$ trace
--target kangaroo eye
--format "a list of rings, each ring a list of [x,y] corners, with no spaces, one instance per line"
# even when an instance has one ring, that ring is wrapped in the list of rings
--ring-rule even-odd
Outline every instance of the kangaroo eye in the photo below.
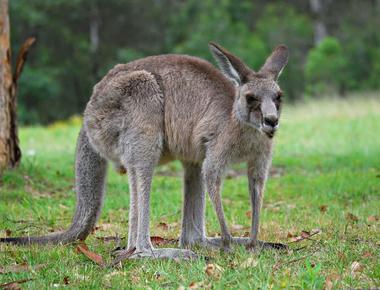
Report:
[[[258,102],[258,98],[255,95],[251,94],[247,94],[246,97],[246,101],[248,105],[252,105],[256,102]]]

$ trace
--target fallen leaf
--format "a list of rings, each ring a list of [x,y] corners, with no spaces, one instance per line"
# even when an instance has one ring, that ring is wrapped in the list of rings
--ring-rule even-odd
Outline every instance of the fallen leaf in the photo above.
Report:
[[[246,217],[251,218],[252,216],[252,211],[248,211],[245,213]]]
[[[240,264],[241,268],[253,268],[257,266],[258,264],[258,260],[252,257],[249,257],[249,258]]]
[[[22,280],[18,280],[5,283],[1,284],[0,283],[0,288],[4,289],[8,289],[17,290],[21,289],[20,283],[21,284],[32,280],[34,279],[20,279]]]
[[[304,239],[300,236],[295,236],[291,238],[290,239],[290,240],[291,243],[301,241]]]
[[[205,273],[209,276],[217,279],[221,279],[220,278],[224,270],[222,267],[216,264],[207,264],[205,268]]]
[[[3,288],[3,289],[10,290],[22,290],[22,288],[20,284],[18,283],[12,283],[8,285]]]
[[[289,231],[287,234],[287,238],[292,238],[296,236],[291,233]]]
[[[346,218],[348,221],[357,222],[359,220],[358,217],[353,214],[349,212],[346,214]]]
[[[211,289],[211,284],[207,284],[205,281],[201,281],[199,282],[194,282],[190,283],[189,288],[190,289]]]
[[[327,210],[328,206],[326,205],[321,205],[319,208],[320,212],[325,213]]]
[[[319,229],[313,229],[313,230],[309,232],[309,231],[302,230],[300,235],[298,236],[296,236],[290,233],[289,232],[287,237],[290,238],[291,243],[296,242],[302,241],[303,240],[308,239],[313,236],[320,233],[322,231]]]
[[[97,264],[102,267],[104,266],[104,262],[102,256],[90,251],[85,243],[81,243],[76,247],[76,251],[83,254],[88,258]]]
[[[0,267],[0,274],[14,273],[25,272],[33,270],[36,271],[46,266],[44,265],[46,264],[38,264],[32,267],[31,267],[26,263],[20,263],[22,264],[9,265],[4,267]]]
[[[373,256],[374,255],[370,252],[364,252],[362,256],[364,258],[368,258]]]
[[[324,290],[329,290],[334,289],[334,282],[335,282],[340,279],[340,276],[338,274],[334,273],[331,274],[327,276],[325,281]]]
[[[368,217],[367,220],[369,222],[375,222],[379,220],[379,216],[375,215],[372,215]]]
[[[159,228],[166,231],[169,230],[169,225],[167,223],[161,222],[156,226]]]
[[[355,277],[358,273],[362,272],[364,267],[359,262],[355,261],[351,264],[351,275]]]
[[[333,282],[330,280],[332,279],[326,278],[325,282],[324,287],[323,289],[325,290],[329,290],[333,289]]]
[[[172,222],[174,223],[170,223],[169,226],[170,229],[175,228],[176,228],[180,225],[179,224],[178,222]]]
[[[29,271],[29,265],[26,263],[20,263],[22,264],[9,265],[4,267],[0,267],[0,274],[15,273]]]
[[[231,231],[234,232],[241,231],[245,229],[246,228],[242,225],[238,224],[233,224],[231,227]]]
[[[66,275],[63,279],[63,283],[66,285],[70,284],[69,277],[67,276]]]
[[[346,256],[344,252],[339,251],[337,254],[340,261],[341,260],[345,260],[346,258]]]
[[[150,238],[153,245],[158,246],[174,243],[178,242],[178,240],[176,239],[166,239],[159,236],[151,236]]]
[[[332,273],[330,274],[326,277],[333,281],[337,281],[341,279],[341,276],[339,274],[335,273]]]
[[[306,231],[301,231],[301,237],[305,239],[309,238],[310,236],[310,232]]]
[[[132,275],[131,278],[132,283],[136,284],[140,282],[140,276],[136,275]]]
[[[5,231],[6,237],[10,237],[12,235],[12,231],[10,229],[6,229]]]

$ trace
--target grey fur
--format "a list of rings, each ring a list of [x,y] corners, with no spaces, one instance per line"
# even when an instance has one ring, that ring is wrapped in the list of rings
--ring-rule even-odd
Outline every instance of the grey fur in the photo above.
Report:
[[[84,114],[84,129],[92,147],[87,149],[93,155],[95,151],[99,154],[97,164],[103,168],[103,159],[110,160],[119,171],[127,170],[130,182],[131,201],[130,206],[128,248],[136,248],[135,257],[193,258],[195,254],[189,250],[173,249],[154,249],[150,241],[149,225],[151,180],[155,166],[176,159],[182,160],[185,169],[184,182],[184,205],[180,245],[186,247],[196,244],[229,247],[231,241],[256,246],[259,224],[259,214],[267,173],[271,162],[272,138],[277,129],[281,108],[280,89],[276,81],[288,58],[287,49],[283,46],[278,47],[268,59],[262,69],[257,73],[250,69],[238,58],[217,44],[210,42],[210,48],[225,76],[209,63],[198,58],[182,55],[165,55],[149,57],[114,67],[95,87]],[[249,190],[254,211],[250,239],[233,239],[230,234],[224,216],[220,193],[223,173],[230,163],[248,161]],[[101,202],[99,193],[103,187],[96,178],[104,179],[92,173],[96,168],[88,165],[85,174],[77,169],[77,185],[88,190],[85,194],[78,190],[78,205],[72,228],[81,228],[79,238],[84,238],[95,222]],[[205,187],[209,193],[221,227],[221,239],[210,239],[206,237],[204,221]],[[96,187],[96,201],[91,201],[88,183]],[[87,212],[94,217],[89,220]]]

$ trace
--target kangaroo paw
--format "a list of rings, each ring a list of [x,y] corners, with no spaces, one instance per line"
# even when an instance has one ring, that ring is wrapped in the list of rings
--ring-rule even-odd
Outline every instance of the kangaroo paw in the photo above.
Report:
[[[194,260],[198,258],[198,255],[193,252],[194,251],[184,249],[166,248],[162,248],[160,249],[152,249],[136,250],[130,257],[130,259],[139,259],[143,258],[158,259],[169,259],[190,260]]]
[[[246,246],[248,250],[252,250],[255,248],[271,249],[282,250],[287,250],[288,248],[289,247],[285,244],[279,243],[274,243],[261,241],[257,241],[256,245],[252,245],[252,240],[248,237],[233,237],[231,241],[232,246],[233,245],[241,245]],[[214,238],[209,238],[209,237],[199,242],[195,242],[195,245],[201,246],[202,247],[214,249],[218,249],[223,248],[223,241],[220,237]]]

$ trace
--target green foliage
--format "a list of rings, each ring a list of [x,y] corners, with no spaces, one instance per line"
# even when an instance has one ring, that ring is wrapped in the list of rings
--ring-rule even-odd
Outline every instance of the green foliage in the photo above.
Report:
[[[212,59],[206,44],[211,40],[215,41],[220,43],[232,51],[253,67],[257,67],[261,64],[265,57],[266,51],[265,45],[261,39],[250,32],[246,24],[239,20],[233,21],[233,16],[230,11],[231,7],[235,7],[235,11],[242,13],[251,9],[247,1],[238,2],[229,0],[218,1],[214,0],[206,1],[189,1],[188,6],[183,10],[183,14],[176,26],[182,27],[188,25],[191,29],[174,48],[176,52],[199,56],[208,60]],[[198,11],[194,17],[188,17],[194,10]]]
[[[81,126],[83,121],[82,117],[77,115],[74,115],[69,118],[70,119],[64,120],[56,121],[48,126],[47,128],[53,130],[59,130],[66,129],[69,127],[79,127]]]
[[[337,39],[330,37],[326,37],[318,46],[310,50],[307,59],[305,67],[305,71],[307,82],[307,89],[309,93],[314,95],[318,93],[326,94],[327,92],[341,91],[347,81],[347,73],[346,75],[347,62],[343,54],[341,45]]]
[[[319,95],[332,91],[344,91],[379,89],[380,56],[379,7],[376,1],[321,1],[325,4],[323,19],[329,35],[338,42],[338,59],[332,59],[337,67],[323,57],[322,64],[313,60],[323,55],[324,46],[331,45],[329,38],[322,46],[314,47],[313,35],[316,17],[311,11],[307,1],[295,0],[290,1],[212,0],[186,0],[182,1],[162,0],[110,0],[106,1],[94,0],[50,0],[9,0],[10,10],[12,50],[16,53],[25,37],[32,35],[37,36],[37,43],[30,51],[25,72],[21,77],[19,96],[19,110],[20,120],[22,124],[49,123],[82,113],[94,86],[116,63],[124,63],[144,56],[166,53],[185,53],[212,60],[206,44],[211,40],[218,42],[247,62],[253,69],[258,70],[274,47],[281,43],[286,44],[290,50],[290,60],[279,81],[286,94],[286,100],[300,100],[304,93]],[[98,27],[97,42],[91,37],[91,27]],[[306,70],[305,64],[311,68]]]
[[[371,51],[372,69],[369,78],[368,83],[369,81],[369,86],[374,89],[380,89],[380,53],[379,49],[374,49]]]
[[[29,66],[26,66],[23,72],[23,76],[20,80],[18,98],[19,98],[18,111],[18,117],[21,123],[26,124],[37,123],[41,122],[43,123],[53,119],[57,119],[65,116],[55,116],[56,112],[49,110],[56,103],[56,97],[59,93],[61,89],[61,85],[58,80],[57,77],[56,69],[47,67],[37,68]],[[44,115],[39,113],[44,112]]]
[[[268,56],[272,49],[281,43],[288,45],[290,52],[290,60],[283,74],[280,78],[281,87],[285,90],[288,99],[298,99],[302,94],[305,86],[304,81],[303,66],[305,59],[305,52],[312,44],[312,24],[307,15],[297,12],[295,8],[285,3],[279,4],[268,4],[265,8],[262,15],[257,22],[257,33],[260,38],[266,45],[266,53]]]
[[[323,276],[320,274],[321,270],[321,264],[319,264],[315,265],[311,263],[309,259],[307,259],[305,263],[305,271],[302,276],[302,288],[305,289],[322,289],[324,285],[325,280]]]

